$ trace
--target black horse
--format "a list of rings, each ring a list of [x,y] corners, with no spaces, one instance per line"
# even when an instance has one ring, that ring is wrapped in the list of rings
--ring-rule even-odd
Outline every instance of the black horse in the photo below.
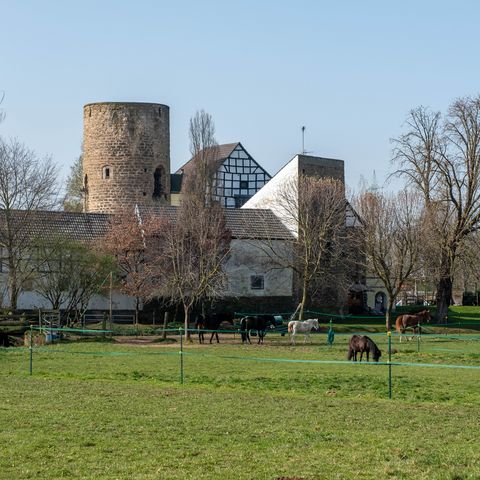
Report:
[[[11,345],[10,342],[9,337],[7,333],[3,331],[0,331],[0,347],[8,347]]]
[[[240,321],[240,330],[242,338],[242,343],[245,343],[247,340],[251,345],[250,334],[250,330],[256,330],[258,335],[258,344],[263,344],[265,335],[266,335],[266,330],[268,327],[273,328],[275,325],[275,320],[274,316],[270,315],[258,315],[256,316],[251,316],[243,317]]]
[[[378,348],[376,344],[367,336],[353,335],[350,339],[349,343],[348,360],[357,361],[357,353],[360,353],[360,361],[362,361],[363,354],[365,351],[368,363],[369,360],[369,355],[371,351],[374,361],[378,362],[381,356],[381,352]]]
[[[199,339],[199,343],[205,343],[204,330],[211,331],[211,335],[209,343],[211,343],[215,335],[218,344],[219,340],[218,331],[221,323],[226,322],[233,326],[233,314],[225,312],[219,313],[213,313],[205,317],[199,313],[196,320],[195,327],[198,331]]]

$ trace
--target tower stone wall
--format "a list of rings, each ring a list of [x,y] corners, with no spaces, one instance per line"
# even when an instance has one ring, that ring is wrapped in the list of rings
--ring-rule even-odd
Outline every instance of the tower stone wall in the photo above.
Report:
[[[151,205],[157,203],[170,204],[170,155],[169,106],[153,103],[122,103],[110,102],[86,104],[84,108],[83,168],[85,196],[85,211],[90,212],[117,213],[123,210],[129,210],[136,205]]]
[[[298,167],[299,173],[309,176],[320,178],[331,178],[345,183],[344,166],[344,161],[342,160],[318,157],[307,155],[298,155]]]

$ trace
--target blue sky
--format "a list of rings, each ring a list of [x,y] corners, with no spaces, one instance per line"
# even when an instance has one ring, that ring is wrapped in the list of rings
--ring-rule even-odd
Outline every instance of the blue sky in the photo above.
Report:
[[[370,179],[375,169],[380,184],[390,169],[391,145],[389,139],[399,135],[408,110],[422,104],[444,112],[452,100],[460,96],[479,94],[480,70],[478,19],[480,15],[480,2],[471,1],[300,1],[84,1],[0,1],[0,91],[4,92],[5,121],[0,126],[0,135],[18,137],[40,155],[51,154],[66,175],[71,164],[79,154],[82,137],[82,108],[85,103],[100,101],[139,101],[165,103],[171,107],[171,157],[172,171],[189,158],[188,121],[198,108],[207,110],[215,119],[218,143],[242,142],[251,155],[273,175],[301,148],[301,126],[306,125],[306,149],[316,155],[345,159],[347,184],[356,189],[361,175]]]

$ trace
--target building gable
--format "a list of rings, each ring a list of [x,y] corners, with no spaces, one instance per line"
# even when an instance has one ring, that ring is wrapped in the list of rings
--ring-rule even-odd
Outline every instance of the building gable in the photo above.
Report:
[[[239,142],[226,158],[222,162],[217,171],[215,179],[216,192],[216,196],[226,208],[239,208],[262,188],[271,179],[271,175],[256,162],[246,150],[240,142]]]

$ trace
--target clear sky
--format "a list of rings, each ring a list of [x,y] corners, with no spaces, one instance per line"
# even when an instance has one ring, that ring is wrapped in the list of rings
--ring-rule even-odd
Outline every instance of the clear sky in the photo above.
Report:
[[[189,158],[188,121],[198,108],[207,110],[215,120],[219,144],[241,141],[250,154],[273,175],[301,148],[301,126],[306,125],[306,150],[315,155],[345,159],[347,184],[356,189],[361,175],[371,179],[374,169],[380,184],[390,168],[391,146],[389,139],[399,135],[408,110],[422,104],[444,112],[453,98],[480,93],[479,17],[480,2],[463,0],[341,1],[224,0],[114,1],[54,1],[0,0],[0,91],[4,92],[5,121],[0,126],[0,135],[18,137],[40,155],[51,154],[66,176],[73,161],[79,155],[82,138],[82,108],[85,103],[101,101],[133,101],[165,103],[171,107],[171,160],[172,172]]]

